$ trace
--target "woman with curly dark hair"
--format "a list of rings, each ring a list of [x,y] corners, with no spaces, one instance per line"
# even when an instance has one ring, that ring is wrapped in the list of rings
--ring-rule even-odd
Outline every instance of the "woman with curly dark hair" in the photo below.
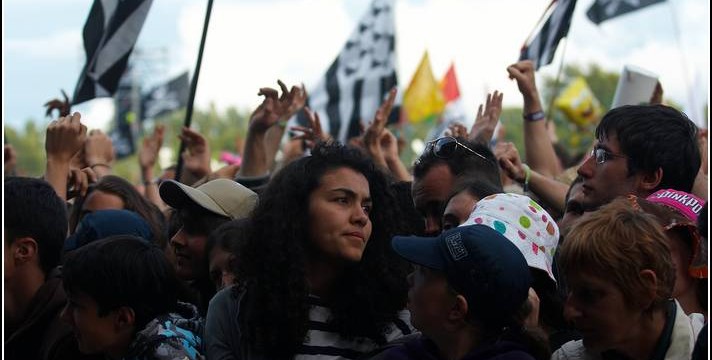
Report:
[[[402,309],[406,306],[408,265],[397,257],[389,247],[389,240],[397,217],[394,197],[390,192],[387,180],[358,150],[336,144],[319,144],[311,155],[289,164],[274,177],[261,197],[247,230],[247,241],[240,251],[236,272],[241,281],[238,286],[225,289],[216,295],[210,303],[206,328],[206,349],[208,358],[225,359],[279,359],[324,356],[352,359],[369,353],[384,344],[411,332],[408,312]]]

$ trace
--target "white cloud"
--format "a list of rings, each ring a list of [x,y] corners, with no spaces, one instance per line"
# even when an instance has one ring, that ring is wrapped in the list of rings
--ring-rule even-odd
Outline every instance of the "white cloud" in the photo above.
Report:
[[[261,99],[255,95],[260,86],[275,86],[277,77],[293,84],[303,80],[308,87],[315,84],[338,53],[361,15],[346,13],[354,7],[329,0],[297,0],[275,4],[260,2],[236,3],[219,3],[214,6],[196,98],[197,105],[204,106],[213,101],[218,107],[233,105],[251,108],[257,105]],[[531,14],[544,8],[546,1],[527,1],[506,0],[487,3],[458,0],[427,1],[413,3],[396,1],[397,43],[400,83],[406,86],[426,47],[429,51],[436,76],[442,76],[451,61],[455,61],[467,107],[471,113],[484,98],[486,90],[503,89],[512,100],[518,97],[516,86],[507,79],[506,66],[516,61],[521,44],[536,20]],[[200,3],[184,8],[178,21],[181,39],[181,65],[193,69],[197,53],[205,10]],[[509,14],[497,18],[491,14]]]
[[[99,129],[104,132],[108,132],[111,124],[114,119],[114,111],[115,107],[113,98],[99,98],[83,103],[73,107],[72,112],[76,111],[83,115],[82,116],[81,120],[88,130]]]
[[[261,99],[256,95],[259,87],[270,86],[276,87],[278,77],[290,85],[304,80],[307,87],[317,80],[336,55],[351,30],[347,15],[340,3],[330,0],[296,0],[275,4],[262,2],[216,3],[213,10],[196,97],[196,104],[203,107],[212,102],[221,107],[232,105],[253,108]],[[181,39],[180,59],[184,66],[193,70],[196,59],[204,17],[204,8],[202,4],[194,4],[183,9],[178,21]]]
[[[44,37],[40,37],[20,39],[10,39],[6,40],[5,51],[19,55],[58,60],[59,59],[70,59],[74,60],[77,56],[77,51],[83,49],[81,33],[79,29],[73,29],[71,30],[65,30],[52,33]]]

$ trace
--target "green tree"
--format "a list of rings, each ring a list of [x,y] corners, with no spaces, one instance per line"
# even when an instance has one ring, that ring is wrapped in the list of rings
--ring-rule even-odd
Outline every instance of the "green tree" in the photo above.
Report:
[[[16,175],[36,177],[42,175],[45,169],[46,156],[44,149],[44,139],[45,133],[44,128],[39,128],[34,119],[29,119],[25,124],[23,129],[20,132],[11,126],[5,126],[5,134],[6,142],[14,147],[17,156]]]
[[[192,126],[207,138],[209,142],[213,159],[217,159],[221,151],[238,152],[242,150],[237,148],[238,140],[245,137],[249,115],[249,111],[230,107],[220,112],[213,104],[207,110],[199,109],[194,110]],[[46,155],[44,150],[45,128],[37,125],[35,120],[29,119],[21,131],[16,129],[12,126],[5,126],[5,132],[6,142],[10,144],[15,148],[17,155],[17,174],[25,176],[41,176],[45,171]],[[146,133],[150,133],[155,124],[160,123],[165,124],[164,146],[169,146],[173,151],[172,162],[175,163],[180,142],[178,136],[185,117],[185,111],[181,110],[166,115],[152,121],[144,123]],[[140,182],[140,173],[136,154],[117,161],[114,165],[113,173],[135,183]],[[143,136],[139,135],[136,141],[137,150],[141,145]]]

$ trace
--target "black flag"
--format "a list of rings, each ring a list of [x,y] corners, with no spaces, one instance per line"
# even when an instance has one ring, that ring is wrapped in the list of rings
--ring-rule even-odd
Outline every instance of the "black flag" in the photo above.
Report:
[[[152,119],[179,109],[186,106],[189,94],[189,81],[188,71],[165,83],[155,87],[142,96],[142,119]]]
[[[129,56],[134,46],[153,0],[95,0],[93,4],[83,30],[84,47],[87,59],[84,67],[81,73],[71,103],[76,104],[99,97],[110,97],[116,92],[120,79],[126,68]]]
[[[521,52],[520,60],[524,60],[528,59],[533,61],[536,69],[552,62],[556,49],[561,39],[565,37],[568,33],[574,9],[576,4],[576,0],[554,0],[551,6],[553,9],[535,37],[527,44],[526,43]]]
[[[596,24],[600,24],[602,22],[621,15],[658,3],[665,1],[663,0],[596,0],[587,11],[587,15],[590,20]]]

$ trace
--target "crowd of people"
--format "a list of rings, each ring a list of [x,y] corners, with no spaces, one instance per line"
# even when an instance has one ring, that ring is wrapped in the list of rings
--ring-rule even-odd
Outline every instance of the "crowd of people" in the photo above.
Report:
[[[531,61],[520,61],[505,69],[523,96],[524,150],[504,141],[492,141],[502,108],[502,93],[490,94],[471,129],[453,123],[445,135],[430,141],[413,165],[401,162],[399,140],[386,126],[397,94],[393,88],[361,135],[342,144],[323,131],[318,114],[305,106],[307,92],[300,86],[259,89],[263,100],[250,117],[242,163],[212,170],[209,139],[193,129],[183,127],[180,136],[186,147],[178,180],[175,166],[154,173],[165,131],[160,125],[144,139],[138,157],[143,182],[137,185],[111,173],[114,157],[111,139],[99,130],[87,131],[78,112],[51,121],[46,132],[46,170],[42,178],[6,176],[4,182],[4,353],[7,359],[364,359],[469,359],[707,359],[708,266],[706,130],[700,129],[681,111],[659,103],[621,106],[608,111],[597,124],[593,149],[579,163],[567,168],[552,144]],[[286,121],[302,110],[309,123],[288,129]],[[5,167],[11,166],[6,147]]]

